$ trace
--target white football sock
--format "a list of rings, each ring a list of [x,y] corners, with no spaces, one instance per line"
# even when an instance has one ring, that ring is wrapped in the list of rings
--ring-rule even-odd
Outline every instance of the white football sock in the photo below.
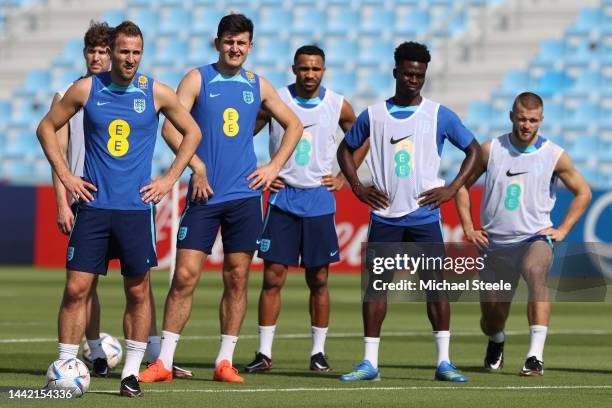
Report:
[[[144,342],[140,342],[133,340],[125,339],[126,349],[126,354],[125,363],[122,371],[121,378],[122,380],[127,377],[131,375],[138,377],[140,365],[142,361],[147,345],[148,344]]]
[[[437,365],[439,366],[443,361],[450,362],[449,352],[450,336],[450,331],[433,331],[433,337],[434,335],[437,357]]]
[[[162,362],[166,369],[171,370],[173,365],[173,358],[180,336],[181,335],[172,332],[166,331],[161,331],[161,345],[160,352],[158,357]]]
[[[497,344],[502,343],[505,341],[505,335],[504,331],[501,331],[491,336],[489,336],[489,340],[490,340]]]
[[[323,328],[311,326],[312,330],[312,345],[311,356],[312,356],[318,353],[325,353],[324,350],[325,342],[328,330],[328,327]]]
[[[79,350],[79,344],[73,344],[59,343],[58,345],[59,355],[59,359],[63,359],[76,358]]]
[[[371,337],[364,337],[364,360],[368,360],[374,368],[378,368],[378,355],[380,340],[379,336],[378,338]]]
[[[161,347],[161,336],[149,336],[148,339],[147,347],[145,352],[147,357],[147,363],[153,363],[159,358]]]
[[[270,326],[259,326],[259,348],[258,352],[264,355],[269,358],[272,358],[272,347],[275,331],[275,325]]]
[[[223,360],[228,360],[232,364],[234,350],[238,340],[238,336],[223,335],[222,333],[221,338],[221,343],[218,355],[215,361],[215,368]]]
[[[87,343],[91,351],[91,360],[93,361],[98,358],[106,359],[107,357],[103,349],[102,348],[102,340],[100,338],[92,340],[88,339],[87,338]]]
[[[529,325],[530,333],[530,348],[527,357],[535,356],[538,360],[543,361],[543,351],[546,338],[547,334],[547,326],[537,325]]]

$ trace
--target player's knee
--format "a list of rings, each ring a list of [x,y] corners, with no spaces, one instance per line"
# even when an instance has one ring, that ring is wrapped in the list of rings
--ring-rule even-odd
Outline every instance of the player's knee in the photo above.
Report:
[[[198,282],[199,278],[199,271],[193,271],[188,268],[177,268],[177,269],[172,282],[172,286],[171,290],[176,293],[187,294],[193,293]]]
[[[226,275],[226,279],[224,280],[226,288],[227,289],[235,291],[245,291],[248,283],[248,268],[244,267],[233,267],[232,270],[224,272]]]
[[[64,297],[66,301],[73,302],[85,302],[89,295],[91,289],[91,285],[83,281],[75,280],[68,280],[65,286]]]
[[[149,296],[149,289],[148,285],[133,285],[127,287],[125,291],[127,301],[132,304],[136,303],[140,304],[144,303],[149,304],[150,301]]]
[[[326,273],[316,273],[318,274],[308,275],[306,281],[308,286],[311,291],[321,291],[327,288],[327,284],[328,280]]]

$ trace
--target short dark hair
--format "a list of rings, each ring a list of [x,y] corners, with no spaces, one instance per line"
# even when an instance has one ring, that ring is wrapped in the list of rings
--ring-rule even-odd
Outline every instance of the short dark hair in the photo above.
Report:
[[[305,45],[298,48],[295,53],[293,61],[295,65],[299,55],[311,55],[320,56],[322,59],[324,63],[325,61],[325,54],[323,50],[319,47],[316,45]]]
[[[427,64],[431,61],[431,56],[429,51],[427,47],[423,44],[415,42],[403,42],[395,49],[394,56],[395,61],[396,65],[406,60],[419,62]]]
[[[249,32],[249,39],[252,40],[253,38],[253,33],[254,29],[253,22],[243,14],[232,13],[225,16],[220,20],[218,27],[217,34],[217,38],[221,38],[224,33],[238,33]]]
[[[98,22],[91,19],[90,25],[87,31],[84,36],[84,48],[100,46],[103,47],[109,46],[112,29],[106,22]]]
[[[115,44],[116,39],[119,34],[123,34],[129,37],[134,37],[138,36],[144,41],[142,33],[139,27],[131,21],[127,20],[121,23],[112,30],[110,41],[110,47],[113,48]]]
[[[523,92],[516,97],[513,103],[512,112],[516,110],[517,105],[521,104],[520,105],[528,109],[532,109],[543,108],[543,102],[542,98],[538,95],[532,92]]]

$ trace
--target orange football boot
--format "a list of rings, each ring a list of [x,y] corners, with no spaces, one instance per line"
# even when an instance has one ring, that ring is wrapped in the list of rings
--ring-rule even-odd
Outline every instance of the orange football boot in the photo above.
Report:
[[[142,371],[139,375],[139,381],[144,383],[161,382],[171,382],[173,379],[173,371],[165,368],[161,360],[157,359],[154,363],[148,365],[146,369]]]
[[[219,364],[215,369],[213,379],[215,381],[227,382],[236,383],[243,383],[245,379],[238,374],[238,370],[232,366],[229,360],[222,360]]]

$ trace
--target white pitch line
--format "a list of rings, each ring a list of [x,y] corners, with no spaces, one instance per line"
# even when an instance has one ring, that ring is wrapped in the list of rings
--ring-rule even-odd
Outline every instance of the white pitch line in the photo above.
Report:
[[[314,388],[271,388],[249,389],[159,389],[145,390],[145,393],[254,393],[277,392],[314,392],[327,391],[331,392],[344,391],[352,392],[357,391],[408,391],[431,390],[488,390],[511,391],[536,390],[568,390],[591,389],[612,389],[612,385],[579,385],[575,386],[571,385],[562,386],[501,386],[497,387],[493,386],[422,386],[396,387],[340,387],[336,388],[332,387]],[[117,390],[96,390],[89,393],[103,393],[118,394]]]
[[[612,331],[608,330],[550,330],[547,335],[612,335]],[[8,339],[0,339],[0,344],[21,343],[39,343],[56,342],[57,338],[10,338]],[[386,332],[382,332],[382,337],[430,337],[432,332],[424,331]],[[275,335],[275,339],[311,339],[311,333],[295,333],[293,334],[279,334]],[[359,338],[363,337],[363,333],[359,332],[347,332],[345,333],[328,333],[327,338]],[[220,335],[211,335],[199,336],[182,336],[181,341],[210,340],[214,340],[218,341]],[[484,336],[480,331],[452,331],[452,337],[461,337]],[[518,331],[505,331],[505,335],[529,335],[528,331],[516,330]],[[258,339],[258,335],[252,334],[240,335],[240,339]],[[123,339],[121,336],[117,338]]]

